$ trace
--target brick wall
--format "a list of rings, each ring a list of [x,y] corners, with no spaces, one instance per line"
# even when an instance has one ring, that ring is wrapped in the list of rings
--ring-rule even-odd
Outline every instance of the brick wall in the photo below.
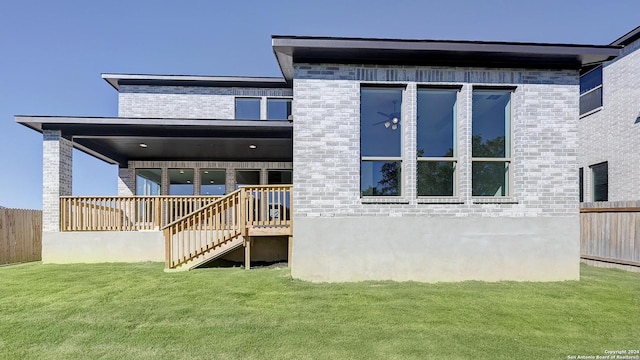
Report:
[[[61,137],[61,132],[57,130],[43,130],[43,232],[58,232],[60,228],[60,196],[68,196],[72,195],[72,146],[71,142]]]
[[[294,80],[294,170],[295,216],[415,216],[427,214],[431,216],[511,216],[516,217],[577,215],[578,206],[577,171],[578,72],[573,70],[559,71],[538,71],[534,70],[347,65],[324,65],[296,64]],[[360,87],[362,83],[384,84],[395,83],[406,86],[404,99],[402,124],[404,153],[402,174],[404,183],[403,196],[396,199],[376,199],[376,204],[360,198]],[[417,85],[452,84],[463,86],[458,96],[457,111],[459,198],[417,199],[415,162],[416,136],[416,97]],[[471,197],[471,106],[473,85],[516,85],[512,98],[512,134],[513,162],[511,166],[513,177],[512,197],[504,199],[475,199]]]
[[[235,119],[235,97],[292,97],[292,89],[248,88],[227,88],[205,87],[170,86],[122,85],[119,92],[119,108],[118,117],[172,118]],[[266,102],[263,100],[263,118],[266,118]]]
[[[603,162],[608,161],[609,201],[640,200],[640,123],[635,123],[640,114],[640,51],[640,40],[625,47],[618,58],[610,62],[605,63],[603,69],[603,105],[601,110],[581,118],[579,122],[579,167],[584,168],[584,202],[592,201],[592,178],[589,166]]]

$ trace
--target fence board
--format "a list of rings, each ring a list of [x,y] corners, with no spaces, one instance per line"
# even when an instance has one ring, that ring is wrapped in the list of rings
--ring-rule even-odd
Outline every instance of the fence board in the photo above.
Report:
[[[627,263],[640,263],[640,201],[625,201],[623,202],[602,202],[581,204],[580,212],[581,226],[581,255],[586,258],[595,258],[606,259],[612,262]]]
[[[42,211],[38,210],[8,209],[0,208],[0,265],[36,261],[41,260],[42,246]]]

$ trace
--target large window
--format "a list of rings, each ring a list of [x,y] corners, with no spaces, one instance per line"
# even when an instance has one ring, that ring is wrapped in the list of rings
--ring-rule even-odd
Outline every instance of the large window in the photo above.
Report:
[[[189,196],[194,195],[194,186],[193,182],[194,178],[194,169],[168,169],[169,181],[169,195],[178,195]]]
[[[261,118],[260,111],[260,106],[261,98],[235,98],[235,119],[252,120],[258,120]]]
[[[267,101],[267,120],[290,120],[292,112],[292,99],[270,98]]]
[[[608,165],[607,161],[602,163],[591,166],[592,178],[592,198],[594,202],[603,201],[608,201]]]
[[[456,192],[456,170],[457,164],[456,141],[456,108],[457,90],[418,89],[417,104],[417,196],[453,196]]]
[[[268,170],[268,185],[287,185],[292,184],[292,170]]]
[[[599,66],[585,73],[580,76],[580,116],[602,107],[603,103],[602,92],[603,88],[602,83],[602,66]]]
[[[200,169],[200,179],[201,184],[200,189],[200,195],[212,195],[218,196],[226,194],[226,185],[225,187],[226,179],[226,173],[224,169]]]
[[[361,196],[401,196],[402,141],[401,120],[403,89],[399,88],[385,88],[363,87],[361,91],[361,109],[360,133],[361,141],[360,145],[361,153]]]
[[[160,195],[161,183],[161,179],[162,173],[161,169],[136,169],[136,195],[142,196],[143,195]]]
[[[510,133],[511,113],[511,91],[474,90],[472,102],[472,196],[492,196],[502,197],[509,196],[511,153]]]
[[[260,170],[238,170],[235,172],[236,180],[236,190],[241,186],[254,185],[260,185]]]

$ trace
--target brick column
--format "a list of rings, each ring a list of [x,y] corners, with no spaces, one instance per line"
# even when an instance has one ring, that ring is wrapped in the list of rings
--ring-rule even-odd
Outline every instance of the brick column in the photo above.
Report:
[[[118,196],[133,196],[135,193],[135,175],[134,170],[129,164],[127,168],[118,168]]]
[[[61,136],[61,131],[57,130],[43,130],[43,232],[60,232],[60,196],[68,196],[72,195],[72,143]]]

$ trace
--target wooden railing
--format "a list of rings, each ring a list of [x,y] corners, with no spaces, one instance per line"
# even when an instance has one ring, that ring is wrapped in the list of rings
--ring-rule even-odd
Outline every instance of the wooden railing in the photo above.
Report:
[[[291,206],[292,202],[292,185],[266,185],[262,186],[249,186],[243,187],[167,225],[163,228],[166,244],[166,268],[174,268],[191,260],[210,250],[231,240],[247,235],[249,228],[259,227],[292,228]]]
[[[61,197],[61,222],[60,227],[61,231],[123,231],[156,230],[214,201],[220,197],[204,196],[160,196],[90,197]]]
[[[166,261],[167,267],[171,268],[190,260],[206,250],[235,238],[242,234],[243,228],[243,202],[241,198],[246,194],[241,190],[237,190],[213,202],[167,225],[163,229],[165,237]]]
[[[257,186],[243,187],[247,194],[247,226],[287,226],[291,225],[292,208],[291,195],[292,185],[267,185],[265,186]]]

